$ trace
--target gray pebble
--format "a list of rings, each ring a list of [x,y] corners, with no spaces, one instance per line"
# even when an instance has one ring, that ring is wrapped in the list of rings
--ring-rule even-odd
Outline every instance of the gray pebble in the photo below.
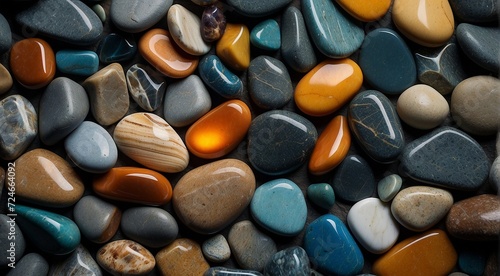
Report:
[[[61,261],[54,264],[50,267],[49,276],[64,276],[68,275],[91,276],[101,276],[102,272],[100,267],[92,257],[88,250],[80,244],[71,254]]]
[[[146,30],[154,25],[163,18],[165,18],[168,10],[174,1],[170,0],[150,0],[146,1],[138,0],[115,0],[111,2],[110,13],[110,17],[116,27],[117,27],[123,31],[133,33],[137,33]]]
[[[16,217],[10,217],[4,214],[0,214],[0,266],[15,266],[15,262],[20,259],[23,255],[25,250],[26,245],[25,240],[23,234],[19,228],[16,223]]]
[[[41,254],[35,253],[29,253],[24,256],[16,263],[15,268],[10,270],[5,276],[44,276],[48,274],[49,268],[49,264]]]
[[[209,261],[219,263],[227,261],[231,257],[231,253],[229,245],[226,239],[223,235],[219,234],[206,240],[202,245],[202,251],[205,257]]]

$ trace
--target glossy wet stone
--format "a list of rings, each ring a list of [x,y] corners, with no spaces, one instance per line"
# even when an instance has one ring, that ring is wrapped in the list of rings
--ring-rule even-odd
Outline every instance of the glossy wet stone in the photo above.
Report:
[[[154,256],[145,248],[140,244],[130,240],[116,240],[105,245],[97,251],[96,258],[97,263],[106,271],[114,275],[145,275],[153,270],[156,264]]]
[[[287,173],[296,169],[306,162],[312,152],[318,136],[315,126],[307,119],[293,112],[282,110],[267,111],[253,119],[248,134],[248,144],[247,151],[250,162],[254,168],[263,173],[270,175],[278,175]]]
[[[97,51],[98,56],[100,61],[105,64],[127,61],[133,58],[137,52],[138,48],[134,39],[130,37],[125,37],[119,34],[115,33],[110,33],[105,36],[100,42]]]
[[[375,1],[356,1],[340,0],[335,1],[346,11],[352,16],[357,19],[361,21],[367,22],[374,21],[379,19],[385,15],[389,9],[391,5],[391,0]]]
[[[168,9],[167,20],[169,30],[172,37],[179,47],[189,54],[194,55],[203,55],[210,51],[211,45],[206,43],[203,39],[200,32],[201,24],[200,18],[180,4],[174,4]]]
[[[55,213],[22,205],[16,204],[16,212],[17,214],[16,221],[23,233],[36,248],[46,253],[57,255],[66,255],[76,249],[80,243],[80,232],[77,226],[73,221],[66,217]]]
[[[481,241],[491,241],[498,240],[500,233],[500,221],[498,216],[500,208],[500,200],[498,196],[490,194],[484,194],[459,201],[452,206],[446,218],[446,228],[450,235],[464,240]]]
[[[81,232],[84,237],[94,243],[104,243],[110,240],[115,234],[119,227],[122,214],[121,210],[116,206],[93,195],[88,195],[81,198],[74,207],[73,212],[73,217]]]
[[[127,112],[129,108],[129,96],[123,67],[118,63],[112,63],[86,79],[82,84],[89,95],[91,111],[96,121],[103,126],[107,126],[115,123],[121,119]]]
[[[474,62],[480,66],[495,73],[500,72],[500,62],[497,57],[495,50],[496,50],[496,46],[500,40],[500,29],[493,27],[488,27],[478,26],[466,23],[462,23],[457,26],[456,34],[459,44],[464,53]]]
[[[77,202],[82,196],[85,188],[82,180],[70,164],[57,154],[42,148],[38,148],[25,153],[16,160],[16,175],[15,179],[16,187],[16,196],[24,201],[48,207],[52,207],[61,208],[70,206]]]
[[[212,267],[205,272],[204,276],[262,276],[263,274],[257,271],[249,270],[238,269],[228,268],[220,266],[216,266],[218,267]]]
[[[223,62],[227,66],[234,70],[243,71],[249,67],[250,61],[250,34],[247,26],[242,24],[236,24],[228,23],[226,26],[225,32],[216,45],[216,51],[217,55]],[[263,5],[260,2],[258,6]],[[249,3],[247,0],[245,3]]]
[[[302,11],[308,31],[318,50],[326,56],[332,58],[339,58],[348,57],[360,47],[364,38],[364,32],[359,22],[357,22],[343,11],[337,4],[327,0],[306,0],[301,2]],[[327,14],[330,16],[325,16]]]
[[[255,190],[255,177],[250,167],[245,163],[236,159],[223,159],[196,168],[186,173],[177,183],[174,189],[173,206],[179,220],[192,230],[204,234],[210,234],[218,232],[228,225],[241,214],[250,203]]]
[[[12,42],[12,35],[10,27],[8,22],[4,16],[0,14],[0,53],[2,53],[2,54],[6,52],[10,49]]]
[[[168,31],[156,28],[148,31],[142,36],[139,42],[139,51],[143,58],[150,63],[153,67],[166,76],[174,78],[184,78],[192,74],[196,70],[199,61],[197,57],[189,55],[179,48]]]
[[[0,95],[9,91],[13,84],[13,80],[11,75],[9,71],[7,70],[3,64],[0,64]]]
[[[11,95],[0,101],[0,151],[0,158],[7,160],[12,160],[17,158],[25,151],[35,138],[38,132],[38,118],[35,109],[29,100],[20,95]]]
[[[306,229],[304,240],[304,248],[308,255],[313,267],[326,274],[353,275],[361,272],[364,264],[364,258],[359,248],[343,222],[337,217],[331,214],[327,214],[319,217],[310,223]]]
[[[206,85],[212,89],[218,94],[224,98],[228,99],[241,98],[243,97],[243,84],[240,78],[235,74],[228,69],[222,62],[217,55],[208,54],[201,59],[198,67],[199,75]]]
[[[161,20],[166,15],[168,10],[171,7],[173,0],[153,0],[148,2],[148,5],[142,5],[143,3],[139,0],[129,0],[127,1],[113,1],[109,11],[111,19],[115,26],[124,32],[137,33],[147,30]]]
[[[56,61],[57,69],[63,73],[72,75],[83,76],[89,76],[97,72],[99,67],[99,59],[96,53],[92,51],[80,50],[61,50],[56,53]]]
[[[139,113],[141,112],[128,115],[119,122],[114,130],[113,137],[117,146],[120,151],[137,162],[149,168],[163,172],[173,173],[182,171],[187,167],[189,160],[189,155],[187,149],[182,140],[175,130],[162,118],[152,113]]]
[[[500,190],[500,157],[497,156],[492,165],[490,171],[489,178],[490,184],[493,188],[495,191],[499,192]]]
[[[229,232],[228,241],[232,251],[233,255],[241,268],[245,269],[258,271],[262,271],[266,265],[277,251],[275,242],[268,236],[255,227],[252,222],[248,220],[244,220],[233,225]]]
[[[159,108],[162,102],[165,92],[167,86],[165,81],[161,75],[148,66],[140,64],[135,64],[127,70],[126,76],[129,92],[135,102],[143,109],[150,112],[154,111]]]
[[[309,275],[310,273],[309,259],[305,250],[299,246],[295,246],[283,250],[276,253],[264,268],[264,273],[267,275]]]
[[[94,259],[92,258],[91,254],[84,246],[80,244],[71,254],[63,259],[52,264],[50,268],[49,275],[57,276],[59,275],[61,276],[70,274],[77,275],[93,275],[97,276],[102,275],[101,269]]]
[[[176,240],[169,245],[158,252],[155,256],[158,269],[162,275],[171,276],[181,275],[188,271],[194,275],[201,275],[211,267],[209,265],[204,258],[199,244],[192,240],[184,238]]]
[[[446,275],[452,271],[457,261],[457,254],[451,242],[444,231],[440,230],[430,230],[430,231],[410,237],[398,243],[394,247],[373,263],[373,272],[377,275],[419,275],[423,274],[428,275]]]
[[[32,31],[41,33],[61,41],[73,44],[82,45],[89,45],[98,41],[103,31],[103,26],[101,21],[97,15],[92,10],[92,9],[82,2],[77,0],[62,1],[56,0],[48,0],[44,1],[37,1],[36,4],[16,15],[16,21],[21,25],[30,28]]]
[[[148,169],[132,167],[114,167],[105,174],[97,176],[93,181],[93,189],[98,195],[109,199],[127,202],[137,203],[156,206],[168,203],[172,197],[172,187],[167,178],[158,172]]]
[[[42,95],[39,106],[39,133],[41,141],[47,145],[54,145],[63,139],[80,125],[84,120],[88,113],[90,108],[87,94],[84,88],[76,82],[66,77],[58,77],[49,84]]]
[[[477,1],[473,3],[469,1],[459,0],[450,0],[449,3],[452,9],[454,15],[462,21],[470,23],[492,22],[497,21],[499,12],[498,2],[491,0],[485,0]]]
[[[37,253],[33,252],[25,255],[17,261],[15,265],[15,269],[12,269],[5,275],[10,276],[16,276],[39,275],[46,275],[49,271],[49,264],[43,256]]]
[[[412,178],[418,181],[444,187],[450,189],[469,191],[477,190],[486,180],[488,176],[490,164],[488,159],[482,147],[471,137],[459,130],[451,127],[441,127],[407,144],[400,158],[402,171]]]
[[[20,84],[29,89],[38,89],[43,87],[50,83],[54,77],[56,70],[56,64],[55,55],[50,45],[44,40],[37,38],[28,38],[16,42],[12,47],[10,53],[10,69],[13,76]]]
[[[291,0],[281,0],[269,1],[265,2],[257,0],[244,1],[238,0],[228,0],[227,3],[239,13],[245,16],[252,17],[261,17],[272,14],[278,11],[282,8],[291,2]]]
[[[243,102],[239,100],[230,100],[216,107],[197,120],[187,131],[185,137],[187,149],[193,154],[199,157],[209,159],[217,158],[225,155],[235,149],[245,136],[251,123],[251,113],[249,107]],[[230,122],[226,118],[231,118]]]
[[[224,33],[227,23],[224,13],[223,9],[217,5],[210,5],[204,9],[201,19],[201,35],[204,40],[208,42],[213,42],[220,39]]]
[[[105,23],[107,18],[106,16],[106,12],[103,7],[99,4],[96,4],[91,7],[92,9],[103,23]]]
[[[0,246],[1,251],[0,256],[1,257],[0,264],[3,267],[5,267],[12,263],[15,267],[19,264],[15,262],[20,260],[24,253],[26,248],[26,243],[25,238],[19,227],[17,223],[18,220],[16,215],[11,217],[4,214],[0,214],[0,234],[2,234],[2,243]],[[10,245],[13,241],[14,246]]]
[[[402,178],[397,174],[391,174],[381,179],[378,183],[377,188],[377,192],[380,199],[384,202],[388,202],[392,200],[400,190],[403,182]]]
[[[281,37],[280,28],[277,22],[273,19],[269,19],[264,21],[263,21],[256,25],[252,30],[250,34],[250,41],[252,45],[263,50],[274,51],[279,49],[281,45]]]
[[[359,60],[359,65],[362,69],[364,78],[373,88],[392,95],[396,95],[401,93],[416,82],[417,76],[416,66],[414,60],[413,55],[403,39],[393,30],[386,28],[379,28],[368,33],[360,51]]]
[[[336,170],[331,184],[337,197],[345,201],[353,203],[373,195],[375,191],[376,184],[372,170],[368,163],[360,155],[348,155],[339,166]]]
[[[217,235],[212,237],[204,241],[202,245],[202,250],[203,254],[207,260],[212,262],[219,263],[225,262],[229,259],[231,255],[231,251],[228,243],[226,239],[221,233]]]
[[[315,184],[308,185],[307,192],[308,199],[317,205],[325,209],[329,210],[334,205],[335,201],[335,194],[333,188],[327,183],[319,183]]]
[[[312,116],[324,116],[333,113],[342,107],[353,98],[361,87],[363,80],[363,74],[359,66],[352,60],[347,58],[345,59],[327,59],[316,66],[310,71],[300,80],[295,89],[294,99],[296,104],[301,111]]]

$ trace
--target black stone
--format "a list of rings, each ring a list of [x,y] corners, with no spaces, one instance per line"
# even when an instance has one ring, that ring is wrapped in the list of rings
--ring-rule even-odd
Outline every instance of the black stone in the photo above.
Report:
[[[460,23],[456,30],[456,35],[460,46],[463,51],[473,62],[486,69],[496,73],[500,72],[500,60],[498,57],[498,51],[500,43],[500,28],[496,27],[488,27],[478,26],[466,23]]]
[[[332,186],[336,196],[345,201],[352,203],[354,203],[366,198],[373,196],[375,192],[376,184],[372,170],[368,163],[360,155],[348,155],[339,166],[334,174]]]

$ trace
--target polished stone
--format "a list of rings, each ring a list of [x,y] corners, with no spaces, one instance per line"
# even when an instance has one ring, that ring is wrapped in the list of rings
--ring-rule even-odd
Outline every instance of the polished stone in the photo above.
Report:
[[[402,178],[397,174],[391,174],[381,179],[378,183],[377,188],[377,192],[380,199],[384,202],[390,202],[396,195],[400,190],[403,182]]]
[[[131,37],[125,37],[119,34],[115,33],[110,33],[105,36],[100,42],[98,47],[97,52],[99,59],[102,63],[107,64],[117,62],[122,62],[127,61],[131,59],[136,55],[137,51],[137,46],[135,40]]]
[[[278,11],[293,1],[291,0],[275,0],[271,1],[249,0],[244,1],[240,0],[228,0],[227,3],[239,13],[245,16],[252,17],[261,17],[272,14]]]
[[[250,41],[252,45],[258,48],[265,50],[272,51],[279,50],[281,45],[281,37],[280,28],[276,20],[272,19],[267,20],[263,21],[256,25],[252,30],[250,34]]]
[[[13,84],[13,80],[11,75],[9,71],[6,69],[4,65],[0,63],[0,95],[9,91],[11,88]]]
[[[223,8],[219,7],[219,5],[210,5],[205,8],[202,15],[201,22],[201,34],[203,39],[207,42],[213,42],[218,40],[221,38],[225,31],[227,23]]]
[[[220,266],[216,266],[218,267],[212,267],[205,272],[204,276],[263,276],[263,274],[257,271],[251,270],[244,270],[240,269],[228,268]]]
[[[204,241],[202,245],[202,250],[203,254],[207,260],[216,263],[222,263],[228,260],[231,256],[231,251],[228,243],[226,239],[222,234],[218,234]]]
[[[184,51],[189,54],[198,56],[203,55],[209,52],[211,48],[210,44],[206,43],[203,39],[200,31],[201,27],[201,21],[198,16],[179,4],[174,4],[168,9],[167,20],[168,26],[171,36],[178,46]]]
[[[348,155],[336,170],[331,184],[337,197],[345,201],[353,203],[372,196],[375,192],[376,182],[371,168],[367,162],[360,155]]]
[[[156,110],[161,106],[163,98],[164,97],[167,85],[162,75],[148,66],[140,64],[135,64],[127,70],[126,76],[129,92],[135,102],[143,109],[149,112],[152,112]]]
[[[310,270],[309,259],[305,250],[298,246],[294,246],[278,252],[273,255],[271,260],[267,264],[264,269],[264,275],[310,275]]]
[[[92,9],[103,23],[105,23],[107,18],[105,9],[104,9],[102,5],[98,4],[96,4],[91,7]]]
[[[92,51],[84,50],[61,50],[56,53],[56,61],[57,69],[61,72],[67,74],[79,76],[83,76],[87,77],[97,72],[99,68],[99,59],[96,53]]]
[[[495,73],[500,72],[500,61],[497,55],[497,47],[500,40],[500,29],[495,27],[488,27],[478,26],[466,23],[460,23],[456,30],[456,35],[460,46],[463,52],[474,62],[480,66]]]
[[[99,276],[103,275],[100,267],[93,258],[91,254],[84,246],[80,244],[74,251],[62,260],[59,260],[52,264],[50,268],[49,275],[54,276],[77,275]]]
[[[489,178],[490,184],[497,193],[500,193],[500,157],[497,156],[492,165],[490,171]]]
[[[141,0],[128,0],[126,1],[113,1],[109,11],[111,20],[120,30],[131,33],[138,33],[147,30],[161,20],[166,15],[168,10],[171,7],[173,0],[150,0],[146,6]]]
[[[5,276],[27,276],[44,275],[48,275],[49,269],[49,264],[45,258],[41,255],[33,252],[25,255],[17,261],[15,265],[15,269],[11,269]]]
[[[391,0],[374,1],[366,0],[358,1],[340,0],[335,1],[347,12],[352,16],[358,20],[366,22],[375,21],[383,17],[388,11],[391,5]]]
[[[12,42],[12,35],[10,27],[8,22],[4,16],[0,14],[0,54],[2,54],[6,52],[10,49]]]
[[[327,210],[334,206],[335,200],[335,194],[333,188],[327,183],[318,183],[316,184],[312,184],[308,186],[307,191],[307,195],[310,201],[319,206]]]
[[[225,65],[234,70],[239,71],[244,71],[250,66],[250,33],[247,26],[242,24],[236,24],[228,23],[223,35],[216,44],[216,55],[222,60]],[[256,6],[260,6],[263,3],[260,3]],[[247,3],[250,1],[245,1],[243,3]]]
[[[0,247],[0,266],[4,267],[7,266],[17,266],[16,261],[20,260],[25,252],[26,246],[26,240],[17,223],[17,215],[9,209],[9,213],[14,213],[15,216],[8,216],[4,214],[0,214],[0,234],[2,235]],[[12,206],[12,201],[7,201],[10,203],[9,206]]]
[[[97,263],[105,270],[113,275],[146,275],[154,269],[156,264],[155,259],[151,252],[140,244],[130,240],[116,240],[106,244],[97,251],[96,256]]]
[[[217,55],[208,54],[203,57],[200,61],[198,68],[199,74],[201,78],[207,86],[214,90],[217,94],[227,99],[242,98],[244,90],[243,88],[243,84],[240,78],[226,67]]]
[[[158,269],[163,276],[172,276],[183,275],[188,271],[194,275],[202,275],[211,267],[204,258],[199,244],[192,240],[184,238],[177,239],[169,245],[158,252],[155,257]]]
[[[473,2],[465,0],[450,0],[450,5],[452,9],[454,16],[460,19],[464,22],[473,23],[491,22],[495,22],[498,18],[499,12],[498,2],[495,0],[482,0]]]

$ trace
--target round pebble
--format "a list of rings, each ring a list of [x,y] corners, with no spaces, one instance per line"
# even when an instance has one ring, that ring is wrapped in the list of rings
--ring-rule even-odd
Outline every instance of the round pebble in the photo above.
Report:
[[[229,259],[231,255],[231,251],[228,243],[226,239],[223,235],[219,234],[206,240],[202,245],[202,252],[206,259],[212,262],[219,263],[225,262]]]
[[[310,200],[317,205],[323,208],[328,210],[334,205],[335,201],[335,196],[333,188],[327,183],[319,183],[317,184],[311,184],[307,189],[307,195]]]
[[[402,185],[402,179],[399,175],[395,174],[392,174],[385,177],[378,182],[378,184],[377,189],[379,197],[383,202],[388,202],[392,200],[400,190],[400,189]]]

